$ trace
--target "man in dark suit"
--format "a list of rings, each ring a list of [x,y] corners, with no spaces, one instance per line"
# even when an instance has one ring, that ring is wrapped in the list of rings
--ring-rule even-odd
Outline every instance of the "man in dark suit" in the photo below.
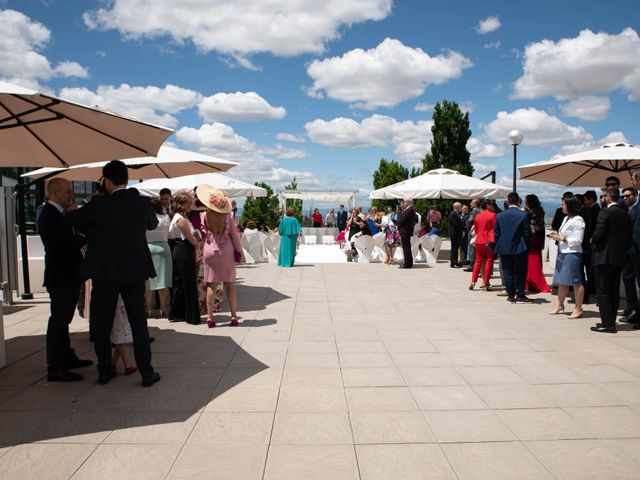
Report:
[[[591,330],[597,332],[616,333],[616,317],[619,304],[619,294],[622,269],[628,262],[627,253],[631,244],[631,217],[618,205],[619,191],[616,187],[607,187],[602,189],[601,202],[603,206],[598,216],[596,227],[591,240],[594,250],[593,259],[601,323],[596,324]]]
[[[585,294],[583,303],[589,303],[589,296],[596,294],[595,285],[595,280],[592,261],[592,254],[591,237],[595,228],[598,213],[600,209],[596,192],[592,189],[585,192],[583,200],[583,206],[579,214],[583,219],[585,223],[585,228],[582,246],[583,252],[582,256],[583,278],[585,286]]]
[[[466,258],[459,259],[461,244],[464,237],[465,227],[461,218],[462,204],[456,201],[453,205],[453,209],[448,216],[448,227],[451,245],[450,260],[450,268],[460,268],[466,259]]]
[[[508,295],[507,300],[511,303],[521,302],[526,303],[533,302],[525,294],[528,259],[528,245],[531,234],[530,224],[527,213],[520,209],[521,199],[515,191],[508,195],[509,207],[497,216],[494,229],[495,237],[495,253],[499,255],[501,259],[505,286]]]
[[[51,302],[51,315],[48,322],[46,341],[47,345],[48,381],[82,381],[82,376],[69,370],[92,365],[92,361],[79,359],[70,345],[69,326],[73,318],[80,290],[81,281],[78,276],[78,271],[83,259],[81,251],[84,241],[83,237],[75,234],[74,230],[63,222],[66,210],[72,203],[73,193],[70,181],[54,177],[47,186],[48,201],[44,204],[39,217],[39,232],[45,251],[45,261],[44,284],[49,294]]]
[[[638,322],[640,309],[638,298],[636,283],[636,272],[634,266],[634,246],[632,242],[628,252],[628,263],[623,267],[622,276],[622,281],[624,285],[626,301],[626,306],[624,315],[629,323],[634,323]],[[632,221],[632,226],[637,218],[639,209],[637,199],[637,191],[631,187],[622,189],[622,195],[624,206]]]
[[[344,208],[344,205],[340,205],[339,210],[336,214],[336,219],[338,230],[341,232],[345,230],[346,230],[347,222],[347,217],[348,219],[347,213]]]
[[[146,231],[157,227],[158,221],[148,198],[142,197],[127,189],[128,173],[126,165],[119,161],[111,161],[103,169],[104,187],[108,195],[96,197],[84,207],[69,213],[66,218],[70,224],[86,231],[88,238],[87,256],[83,267],[93,282],[91,312],[95,333],[94,345],[98,361],[99,385],[107,384],[114,374],[111,370],[111,344],[110,337],[118,296],[122,297],[132,331],[135,358],[144,386],[150,386],[160,380],[160,375],[153,371],[147,322],[144,304],[145,280],[156,275],[146,240]]]
[[[412,268],[413,264],[413,258],[411,248],[411,237],[413,236],[414,228],[417,222],[417,216],[411,200],[404,200],[401,202],[402,212],[397,219],[396,224],[400,236],[404,259],[404,264],[398,268]]]
[[[632,245],[630,251],[630,257],[634,267],[635,275],[637,284],[640,286],[640,204],[636,204],[635,210],[635,215],[632,219]],[[634,171],[631,178],[632,184],[636,192],[640,192],[640,170]],[[637,312],[628,320],[634,324],[634,329],[640,329],[640,312]]]

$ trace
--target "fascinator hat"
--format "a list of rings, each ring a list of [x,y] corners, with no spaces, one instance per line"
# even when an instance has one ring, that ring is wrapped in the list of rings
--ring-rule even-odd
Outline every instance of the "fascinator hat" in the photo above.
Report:
[[[229,213],[232,209],[231,202],[224,192],[209,185],[205,184],[201,184],[196,189],[196,197],[209,209],[222,214]]]

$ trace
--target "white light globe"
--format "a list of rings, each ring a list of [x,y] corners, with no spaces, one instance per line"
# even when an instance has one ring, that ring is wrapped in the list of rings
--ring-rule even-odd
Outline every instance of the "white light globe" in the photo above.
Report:
[[[514,129],[509,132],[508,136],[509,142],[513,145],[518,145],[522,143],[523,139],[523,134],[520,130]]]

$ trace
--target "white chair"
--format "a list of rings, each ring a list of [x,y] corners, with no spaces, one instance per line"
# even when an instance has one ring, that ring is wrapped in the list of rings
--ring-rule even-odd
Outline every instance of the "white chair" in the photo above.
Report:
[[[426,235],[421,237],[422,253],[424,257],[427,264],[437,264],[437,258],[433,254],[434,248],[434,244],[433,240],[431,236]]]
[[[437,261],[439,256],[439,252],[441,248],[442,244],[442,238],[437,235],[431,235],[430,238],[433,244],[433,248],[431,252],[433,257],[435,260],[436,263]]]
[[[280,236],[274,234],[270,234],[265,237],[263,244],[268,256],[268,261],[271,263],[277,263],[279,258]]]
[[[380,233],[375,234],[372,238],[374,242],[374,246],[372,254],[372,259],[382,262],[387,262],[387,254],[384,247],[385,235],[383,232],[378,232]]]
[[[325,245],[331,245],[335,244],[335,240],[333,236],[331,235],[322,235],[322,244]]]
[[[256,263],[260,263],[265,261],[263,250],[263,245],[258,234],[251,234],[245,237],[247,241],[248,245],[248,250],[250,254],[253,258]]]
[[[420,252],[419,247],[421,244],[421,238],[415,235],[414,234],[411,238],[411,250],[414,261],[414,262],[418,261],[419,254]]]
[[[305,235],[304,238],[304,244],[307,245],[316,245],[317,241],[316,235]]]
[[[247,237],[241,237],[241,245],[243,250],[243,254],[245,261],[245,263],[250,264],[252,264],[257,263],[256,262],[253,256],[251,255],[249,243]]]
[[[372,256],[373,251],[375,244],[372,237],[367,235],[363,235],[355,238],[354,245],[358,255],[357,259],[358,263],[372,263],[374,260]]]

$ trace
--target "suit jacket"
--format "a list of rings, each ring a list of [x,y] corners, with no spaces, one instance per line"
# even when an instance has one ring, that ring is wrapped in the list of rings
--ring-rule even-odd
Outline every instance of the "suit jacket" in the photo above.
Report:
[[[494,229],[496,218],[496,214],[488,210],[484,210],[475,216],[474,223],[476,238],[476,244],[486,244],[495,241]]]
[[[411,205],[405,209],[398,218],[396,222],[396,225],[401,236],[402,235],[413,235],[414,229],[417,222],[416,215],[416,209]]]
[[[150,198],[142,197],[127,189],[121,189],[105,197],[96,197],[83,207],[68,213],[64,218],[68,223],[86,232],[88,243],[86,258],[81,272],[95,281],[114,282],[119,283],[141,281],[156,276],[146,238],[146,231],[156,229],[158,220],[151,206]]]
[[[45,251],[45,257],[44,286],[48,288],[56,288],[75,287],[81,283],[77,273],[83,261],[81,249],[84,244],[84,237],[76,234],[71,226],[65,224],[63,214],[52,204],[46,203],[41,210],[38,229]]]
[[[561,207],[556,209],[554,216],[552,220],[551,229],[557,232],[562,224],[563,221],[566,216],[563,212]]]
[[[632,220],[632,243],[636,251],[640,253],[640,201],[631,209],[630,216]]]
[[[616,204],[607,208],[602,208],[599,213],[595,229],[591,239],[593,247],[593,266],[603,265],[622,266],[627,265],[628,261],[627,252],[631,244],[632,224],[631,217],[621,207]]]
[[[448,220],[449,234],[451,238],[462,238],[465,227],[459,213],[454,210],[448,214]]]
[[[497,215],[494,230],[496,246],[494,250],[497,255],[516,255],[527,251],[531,232],[529,217],[527,213],[515,207],[510,207]]]
[[[338,211],[337,213],[336,211],[336,221],[338,226],[341,227],[346,227],[347,219],[348,218],[346,210],[341,211],[343,212]]]

